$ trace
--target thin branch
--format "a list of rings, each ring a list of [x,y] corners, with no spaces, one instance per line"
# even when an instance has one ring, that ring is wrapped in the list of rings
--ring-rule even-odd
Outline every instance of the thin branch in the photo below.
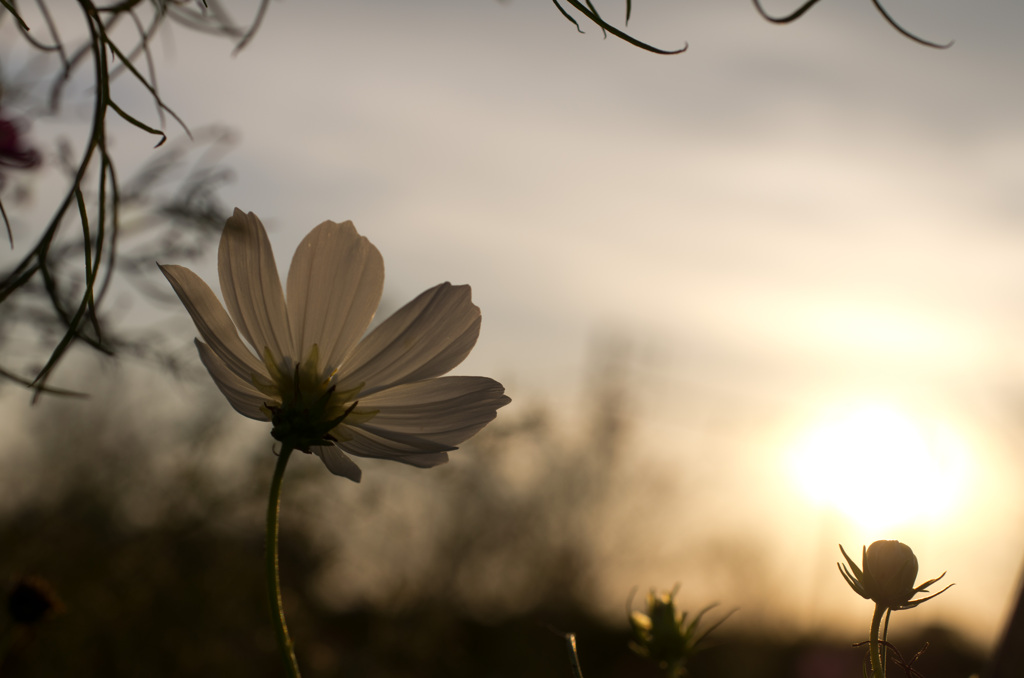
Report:
[[[675,50],[664,50],[653,46],[643,42],[618,29],[604,21],[596,12],[594,12],[578,0],[565,0],[572,6],[593,22],[604,30],[629,43],[644,50],[657,54],[668,55],[678,54],[684,52],[689,48],[685,43],[683,48]]]
[[[950,47],[954,44],[953,40],[943,44],[932,42],[921,38],[911,33],[905,29],[893,19],[880,3],[879,0],[872,0],[873,4],[893,28],[903,35],[920,44],[938,49],[946,49]]]
[[[953,45],[953,41],[943,44],[925,40],[903,28],[887,11],[879,0],[872,0],[873,4],[891,26],[901,34],[920,44],[939,49],[947,49]],[[787,15],[776,17],[769,15],[762,6],[761,0],[753,0],[754,5],[761,16],[769,22],[781,24],[789,23],[799,18],[820,0],[809,0],[794,11]]]
[[[261,0],[261,2],[254,20],[233,51],[233,55],[237,55],[252,40],[262,23],[269,5],[269,0]]]
[[[762,17],[770,22],[783,24],[791,22],[797,19],[801,16],[820,0],[810,0],[796,10],[791,14],[780,17],[773,17],[764,10],[761,4],[760,0],[753,0],[755,7]]]

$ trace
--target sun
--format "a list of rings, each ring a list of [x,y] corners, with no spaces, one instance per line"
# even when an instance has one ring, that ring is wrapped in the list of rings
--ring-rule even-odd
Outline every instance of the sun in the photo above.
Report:
[[[970,455],[964,441],[944,422],[913,417],[891,405],[873,403],[851,407],[826,418],[810,430],[794,448],[790,461],[790,472],[796,483],[813,503],[832,507],[865,530],[876,531],[917,521],[940,519],[949,515],[962,497],[969,470]]]

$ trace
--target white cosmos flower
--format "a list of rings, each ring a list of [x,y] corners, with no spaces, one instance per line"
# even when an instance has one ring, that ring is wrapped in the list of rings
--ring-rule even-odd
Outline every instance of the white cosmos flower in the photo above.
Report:
[[[443,283],[419,295],[366,335],[381,297],[385,269],[379,251],[349,223],[323,222],[304,238],[294,255],[288,275],[286,299],[266,232],[256,215],[236,209],[225,225],[219,247],[218,270],[226,311],[208,285],[189,269],[173,265],[159,266],[195,322],[201,338],[196,340],[201,360],[230,404],[245,417],[274,423],[272,436],[293,448],[316,454],[332,472],[358,482],[362,472],[346,454],[392,460],[420,467],[431,467],[448,461],[447,453],[485,426],[509,400],[501,384],[486,377],[442,376],[463,361],[477,341],[481,319],[480,309],[472,303],[470,286]]]

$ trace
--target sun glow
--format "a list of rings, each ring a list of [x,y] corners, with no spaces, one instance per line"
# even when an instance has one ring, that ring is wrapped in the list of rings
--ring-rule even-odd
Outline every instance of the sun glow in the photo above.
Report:
[[[790,460],[791,474],[800,488],[815,504],[833,507],[865,530],[877,530],[921,520],[935,520],[949,515],[962,497],[970,468],[970,455],[965,443],[949,426],[941,422],[914,418],[899,409],[887,405],[871,404],[848,409],[821,422],[798,443]]]

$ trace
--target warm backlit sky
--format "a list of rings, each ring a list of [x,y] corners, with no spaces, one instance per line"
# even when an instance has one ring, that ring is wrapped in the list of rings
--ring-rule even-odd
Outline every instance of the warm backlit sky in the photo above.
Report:
[[[241,145],[228,159],[238,175],[224,199],[264,218],[283,266],[301,235],[323,219],[350,219],[381,249],[388,267],[387,299],[396,305],[442,279],[471,283],[485,320],[480,344],[461,372],[492,374],[507,383],[518,403],[538,397],[567,410],[577,402],[591,337],[615,332],[637,348],[632,398],[638,417],[637,465],[679,480],[679,519],[663,532],[680,544],[711,535],[750,547],[769,589],[799,583],[779,608],[803,631],[837,618],[848,630],[868,622],[834,570],[840,540],[851,554],[876,538],[899,538],[916,548],[925,577],[948,570],[955,589],[906,616],[957,624],[981,642],[992,643],[1024,561],[1021,426],[1018,405],[1024,373],[1024,88],[1023,6],[1015,0],[892,0],[885,5],[907,28],[931,40],[957,42],[944,52],[914,44],[891,29],[868,0],[824,0],[791,26],[774,26],[759,18],[750,2],[633,2],[634,34],[663,47],[691,46],[685,55],[650,56],[588,27],[582,36],[547,2],[274,2],[255,42],[233,59],[228,43],[177,30],[159,45],[162,94],[191,125],[224,122],[241,132]],[[620,607],[623,584],[683,585],[729,604],[732,595],[670,553],[627,563],[608,545],[609,607]],[[801,454],[817,461],[817,487],[839,476],[884,484],[886,493],[864,492],[868,502],[899,498],[887,516],[872,512],[863,525],[827,502],[852,492],[840,484],[827,498],[805,490],[808,472],[791,470]],[[840,449],[857,472],[820,461]],[[598,6],[618,21],[625,3],[605,2]],[[919,509],[897,525],[908,492]],[[915,485],[941,487],[942,502]],[[793,4],[775,0],[766,6],[781,13]]]

